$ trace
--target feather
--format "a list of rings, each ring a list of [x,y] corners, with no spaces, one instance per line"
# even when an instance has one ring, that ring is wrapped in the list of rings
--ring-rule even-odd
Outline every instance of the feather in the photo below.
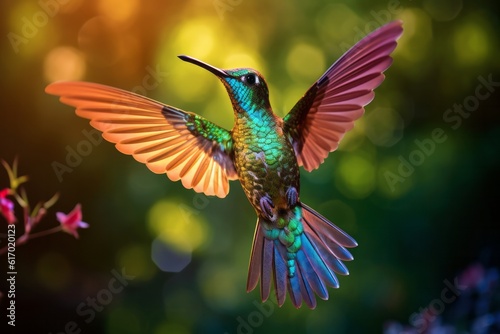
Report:
[[[325,300],[329,297],[327,287],[339,288],[339,283],[335,273],[347,275],[348,271],[342,261],[351,261],[353,257],[346,248],[357,247],[356,241],[346,233],[311,208],[301,202],[295,209],[300,213],[300,225],[293,228],[298,231],[295,237],[299,239],[291,243],[301,245],[296,251],[291,244],[285,244],[278,236],[283,230],[274,225],[264,217],[259,217],[254,235],[253,245],[250,258],[247,286],[247,293],[257,286],[259,279],[261,283],[261,297],[263,301],[267,300],[270,294],[272,283],[274,285],[276,298],[279,306],[283,305],[287,291],[294,306],[298,308],[304,303],[311,308],[316,308],[315,294]],[[296,215],[289,215],[290,218]]]
[[[383,82],[384,78],[383,72],[391,65],[392,61],[390,55],[397,45],[396,41],[402,33],[402,22],[394,21],[373,32],[364,38],[349,50],[320,77],[284,118],[284,130],[290,137],[299,163],[308,171],[318,168],[330,152],[334,151],[346,132],[354,126],[354,121],[361,117],[364,112],[364,106],[373,100],[374,96],[373,90]]]
[[[45,92],[60,96],[61,102],[76,107],[76,115],[89,119],[92,126],[102,132],[105,139],[116,144],[116,148],[121,152],[132,156],[137,160],[147,165],[149,169],[156,173],[166,173],[171,180],[176,181],[180,179],[185,187],[209,195],[225,197],[229,191],[229,181],[238,178],[230,152],[225,151],[227,147],[232,147],[232,140],[229,132],[195,114],[189,113],[160,103],[148,98],[129,92],[103,85],[81,82],[59,82],[48,85]]]

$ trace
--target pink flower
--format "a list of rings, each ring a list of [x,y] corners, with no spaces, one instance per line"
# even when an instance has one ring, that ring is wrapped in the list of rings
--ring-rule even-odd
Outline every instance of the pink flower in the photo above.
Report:
[[[14,214],[14,204],[11,200],[7,199],[7,195],[11,192],[9,188],[6,188],[0,191],[0,210],[2,214],[10,225],[16,222],[16,218]]]
[[[78,228],[88,228],[89,226],[88,224],[82,221],[81,205],[77,204],[73,210],[69,213],[67,215],[61,212],[56,213],[57,220],[61,223],[62,230],[68,233],[73,235],[75,238],[79,238],[77,231]]]

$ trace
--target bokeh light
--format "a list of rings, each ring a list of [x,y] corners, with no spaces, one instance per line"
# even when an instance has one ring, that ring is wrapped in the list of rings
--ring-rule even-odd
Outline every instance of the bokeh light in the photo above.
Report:
[[[137,15],[140,4],[139,0],[128,0],[124,2],[117,0],[99,0],[98,3],[98,8],[100,12],[113,20],[117,21],[121,24]]]
[[[181,271],[188,266],[192,259],[192,254],[190,250],[186,249],[185,245],[182,251],[172,246],[160,238],[156,238],[152,243],[151,250],[151,258],[156,265],[159,269],[165,272],[172,272],[176,273]]]
[[[191,208],[183,204],[181,205],[176,204],[172,201],[166,200],[161,200],[154,204],[151,208],[148,215],[148,225],[152,233],[159,236],[159,238],[178,251],[189,252],[197,248],[207,240],[209,231],[206,225],[205,219],[196,212],[194,208]]]
[[[405,33],[397,44],[402,45],[396,51],[403,60],[414,64],[423,61],[427,56],[430,51],[430,47],[432,39],[432,21],[427,13],[421,9],[412,8],[410,9],[405,9],[401,15],[401,19],[405,24]]]
[[[472,66],[483,62],[488,55],[490,50],[489,49],[490,41],[489,37],[483,27],[482,23],[478,22],[480,20],[465,23],[458,27],[453,36],[454,53],[456,56],[456,60],[463,65],[467,65]]]
[[[354,32],[353,27],[363,23],[359,16],[352,10],[348,4],[338,3],[329,3],[323,7],[316,17],[315,21],[316,25],[316,31],[330,50],[332,49],[340,56],[341,52],[345,51],[353,45],[354,37]]]
[[[52,44],[55,35],[50,14],[45,11],[35,2],[25,0],[14,3],[10,12],[7,12],[8,18],[8,33],[5,34],[10,45],[6,50],[13,52],[19,57],[28,59],[31,57],[40,56],[48,45]]]
[[[288,55],[286,62],[287,66],[287,70],[291,77],[300,82],[306,81],[308,82],[312,82],[320,77],[325,68],[325,63],[324,56],[321,50],[311,45],[304,43],[296,43],[291,50]]]
[[[63,80],[80,80],[84,77],[86,69],[86,63],[83,54],[78,49],[71,47],[63,46],[52,49],[47,55],[45,59],[44,69],[45,79],[49,82],[53,82]]]
[[[218,82],[212,75],[198,67],[191,64],[185,64],[176,57],[177,55],[184,54],[209,62],[208,56],[212,51],[215,46],[214,40],[217,33],[222,33],[214,30],[212,22],[200,20],[191,20],[181,25],[173,32],[171,32],[173,38],[168,43],[164,43],[158,53],[157,60],[165,68],[169,68],[169,74],[176,79],[176,84],[168,86],[168,94],[185,101],[200,101],[205,97],[211,86]]]
[[[352,154],[342,156],[344,157],[338,161],[337,167],[338,171],[335,175],[336,186],[343,194],[349,198],[363,198],[372,193],[375,188],[375,172],[374,159],[365,154]]]

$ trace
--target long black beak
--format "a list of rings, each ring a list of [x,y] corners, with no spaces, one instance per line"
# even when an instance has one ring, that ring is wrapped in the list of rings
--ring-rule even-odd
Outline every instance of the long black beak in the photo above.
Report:
[[[195,58],[189,56],[183,55],[179,55],[178,57],[182,60],[199,66],[209,71],[219,77],[223,78],[228,76],[228,74],[224,71],[208,64]]]

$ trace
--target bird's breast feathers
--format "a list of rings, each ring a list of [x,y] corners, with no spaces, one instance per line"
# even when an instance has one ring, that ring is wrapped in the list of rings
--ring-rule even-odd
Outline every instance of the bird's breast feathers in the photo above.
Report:
[[[259,201],[261,197],[268,194],[275,204],[286,203],[286,190],[292,186],[299,188],[299,172],[297,160],[292,146],[281,130],[277,131],[275,126],[265,131],[254,132],[250,131],[245,131],[245,136],[235,140],[235,165],[243,188],[250,201],[254,206],[258,206]]]

